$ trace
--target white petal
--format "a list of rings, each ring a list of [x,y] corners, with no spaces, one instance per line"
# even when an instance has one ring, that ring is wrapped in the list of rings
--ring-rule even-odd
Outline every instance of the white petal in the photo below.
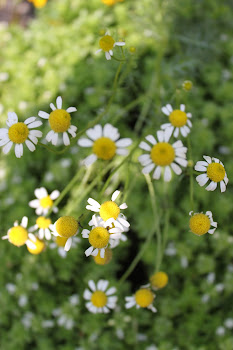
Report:
[[[180,175],[182,173],[182,169],[176,164],[175,163],[171,163],[171,167],[174,172],[178,175]]]
[[[29,132],[28,138],[35,144],[39,143],[38,142],[38,140],[35,136],[31,135],[30,134]]]
[[[87,257],[92,254],[92,252],[94,248],[92,246],[88,248],[85,252],[85,254]]]
[[[31,117],[27,118],[24,122],[24,124],[28,125],[29,124],[35,121],[36,119],[36,117]]]
[[[54,199],[57,199],[59,197],[60,193],[58,190],[54,190],[49,196],[54,202]]]
[[[182,141],[179,140],[177,141],[176,142],[172,144],[173,148],[177,148],[175,149],[182,147],[183,147],[183,145]]]
[[[111,125],[112,124],[107,123],[103,128],[103,136],[106,137],[110,138],[111,140],[116,141],[116,139],[118,139],[120,135],[119,134],[118,129]]]
[[[102,137],[102,129],[101,125],[97,124],[97,125],[94,126],[96,127],[87,130],[86,133],[88,137],[95,141],[97,139],[101,137]]]
[[[117,147],[127,147],[131,145],[132,144],[132,140],[129,138],[123,138],[119,140],[115,143]]]
[[[225,192],[226,190],[226,186],[224,182],[225,181],[220,181],[220,188],[221,192]]]
[[[13,142],[11,141],[9,142],[4,146],[2,150],[4,154],[10,153],[9,152],[13,144]]]
[[[93,145],[93,141],[90,140],[86,138],[82,138],[78,140],[78,145],[82,147],[91,147]]]
[[[184,159],[176,157],[175,160],[178,164],[184,167],[186,167],[188,162],[186,161],[188,160]]]
[[[83,229],[82,233],[81,234],[83,238],[88,238],[89,236],[90,231],[86,229]]]
[[[201,165],[207,167],[208,165],[208,163],[204,161],[199,161],[195,164],[198,165],[196,164]]]
[[[127,149],[119,148],[116,150],[116,154],[126,156],[124,155],[128,155],[129,151]]]
[[[37,208],[40,204],[40,201],[38,199],[34,199],[36,200],[33,200],[29,202],[29,206],[33,208]]]
[[[161,167],[159,166],[157,166],[153,174],[153,179],[157,179],[158,180],[160,178],[161,174]]]
[[[66,111],[69,113],[76,112],[77,110],[77,108],[73,107],[69,107]]]
[[[53,111],[57,109],[56,108],[53,103],[50,103],[50,107]]]
[[[158,142],[154,139],[156,138],[152,135],[148,135],[145,137],[147,141],[151,143],[153,145],[154,145]]]
[[[149,154],[143,154],[139,156],[138,159],[138,160],[141,164],[141,165],[145,166],[152,162],[152,161]]]
[[[181,127],[180,130],[183,137],[186,137],[188,134],[187,130],[183,127]]]
[[[120,46],[124,46],[125,44],[125,42],[115,42],[114,45],[115,47],[115,45]]]
[[[105,54],[105,56],[107,60],[111,60],[111,54],[110,56],[109,52],[106,51]]]
[[[7,137],[3,138],[5,139],[0,140],[0,147],[6,145],[9,141],[10,143],[10,139]]]
[[[173,109],[171,105],[172,104],[167,104],[166,107],[170,113],[174,110]]]
[[[8,112],[8,120],[6,122],[7,126],[9,127],[18,122],[18,118],[16,113],[14,112]]]
[[[65,251],[69,251],[72,244],[72,237],[69,237],[67,241],[66,242],[64,249]]]
[[[42,122],[40,121],[36,121],[28,125],[28,127],[29,129],[34,128],[36,128],[42,125]]]
[[[52,145],[56,145],[58,141],[58,133],[55,133],[55,131],[51,141],[52,143]]]
[[[69,136],[68,136],[67,132],[63,132],[63,141],[65,146],[69,146],[70,144]]]
[[[99,280],[97,286],[97,290],[105,291],[109,283],[107,280],[101,280],[103,279]]]
[[[161,107],[163,108],[161,109],[164,114],[168,116],[170,115],[170,114],[169,110],[165,107]]]
[[[28,224],[28,219],[25,215],[22,219],[21,224],[22,227],[26,228]]]
[[[213,234],[215,232],[216,228],[212,229],[211,228],[208,232],[209,234]]]
[[[31,152],[34,152],[36,148],[35,146],[31,141],[27,140],[25,141],[26,145]]]
[[[100,205],[97,201],[92,198],[88,198],[87,202],[91,205],[95,207],[97,207],[95,208],[99,210],[100,209]]]
[[[114,201],[115,201],[118,196],[120,193],[119,189],[118,191],[117,189],[112,195],[111,200]]]
[[[84,299],[89,300],[91,299],[92,293],[87,289],[86,288],[83,295]]]
[[[49,118],[49,114],[43,111],[39,111],[38,116],[44,119],[48,119]]]
[[[58,96],[56,100],[57,108],[57,109],[61,109],[62,107],[62,100],[61,96]]]
[[[55,133],[53,130],[50,130],[46,136],[46,139],[49,143],[51,141]]]
[[[140,141],[139,148],[140,148],[144,150],[149,151],[151,150],[151,148],[146,142],[142,141],[141,143]]]
[[[180,105],[180,110],[184,112],[185,110],[185,105],[183,104]]]
[[[100,210],[95,207],[88,205],[87,204],[86,209],[89,210],[96,212],[100,212],[98,211]]]
[[[116,293],[116,288],[114,287],[112,287],[108,289],[106,293],[107,296],[111,295],[115,293]]]
[[[150,164],[143,168],[142,171],[143,174],[148,174],[154,169],[155,165],[153,162],[152,164]]]
[[[126,203],[122,203],[119,207],[121,209],[126,209],[128,207]]]
[[[8,129],[6,128],[0,128],[0,137],[1,139],[5,138],[8,134]]]
[[[165,168],[164,175],[164,179],[167,183],[168,182],[170,181],[172,176],[170,166],[166,166]]]
[[[164,131],[160,130],[157,132],[157,137],[159,141],[159,142],[163,142],[164,140]]]
[[[99,249],[97,248],[95,249],[94,249],[91,255],[93,256],[97,256],[99,251]]]
[[[173,126],[166,128],[164,131],[164,136],[165,142],[168,142],[171,136],[174,129],[174,127]]]
[[[21,144],[16,144],[15,147],[15,154],[17,158],[21,158],[21,157],[23,154],[23,145]]]
[[[118,222],[120,222],[123,226],[128,227],[130,226],[129,222],[121,217],[118,217]]]
[[[48,240],[52,239],[51,238],[51,233],[49,229],[47,228],[43,231],[45,231],[45,238]]]
[[[217,185],[217,183],[213,181],[211,181],[211,182],[205,189],[208,191],[214,191],[216,189]]]
[[[203,157],[207,162],[209,165],[212,161],[211,160],[211,157],[207,156],[204,156],[203,154]]]
[[[89,286],[92,291],[96,291],[96,287],[94,281],[92,280],[91,279],[88,283]]]
[[[102,49],[97,49],[99,50],[95,51],[95,55],[96,54],[102,51]]]
[[[173,134],[176,139],[179,135],[179,128],[175,128],[174,134]]]
[[[91,154],[91,155],[84,159],[83,162],[86,166],[90,166],[92,164],[97,160],[97,156],[95,154]]]
[[[209,179],[207,175],[205,174],[200,174],[202,175],[198,175],[196,178],[197,181],[200,186],[204,186],[208,181]]]
[[[198,161],[194,168],[196,171],[201,171],[206,172],[206,170],[207,170],[205,166],[198,164],[199,163]]]
[[[48,196],[48,194],[47,190],[43,187],[36,189],[35,192],[34,191],[36,197],[40,199],[41,199]]]

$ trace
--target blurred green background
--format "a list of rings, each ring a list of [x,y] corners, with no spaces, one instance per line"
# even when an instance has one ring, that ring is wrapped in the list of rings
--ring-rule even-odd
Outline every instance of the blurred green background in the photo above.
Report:
[[[194,162],[201,160],[203,154],[219,158],[223,161],[230,181],[226,193],[221,194],[219,189],[211,194],[194,183],[195,212],[211,210],[218,227],[214,235],[198,237],[189,232],[189,177],[185,171],[181,177],[175,177],[167,187],[167,201],[171,214],[167,245],[161,269],[169,274],[169,285],[158,292],[154,303],[159,313],[153,314],[147,310],[124,309],[124,298],[145,283],[154,271],[156,240],[151,243],[138,266],[118,291],[119,302],[116,311],[106,315],[93,315],[87,311],[82,295],[89,279],[105,278],[115,285],[141,247],[154,223],[148,190],[140,168],[130,163],[125,164],[113,179],[108,190],[108,196],[117,188],[124,191],[125,185],[134,178],[127,200],[127,217],[131,224],[128,241],[115,248],[111,264],[97,267],[92,259],[83,256],[88,243],[84,240],[63,259],[56,250],[49,248],[39,256],[30,255],[25,247],[17,248],[6,241],[1,241],[0,289],[0,350],[38,349],[75,350],[120,350],[124,349],[153,350],[233,350],[233,309],[232,304],[233,282],[233,243],[231,217],[233,208],[231,180],[233,173],[232,151],[233,147],[233,40],[233,1],[205,0],[126,0],[110,8],[98,0],[49,0],[44,8],[35,11],[30,3],[29,16],[22,24],[22,14],[14,13],[8,22],[0,22],[0,127],[4,127],[8,111],[15,111],[22,121],[42,110],[49,111],[49,105],[60,94],[66,107],[76,106],[78,111],[72,120],[80,131],[105,108],[119,63],[113,60],[107,62],[103,54],[95,55],[100,37],[107,28],[116,40],[125,39],[127,62],[123,68],[117,93],[112,105],[102,123],[110,122],[120,129],[121,137],[131,137],[135,144],[141,136],[156,132],[166,120],[160,108],[169,102],[177,109],[182,102],[193,115],[193,127],[190,135]],[[1,236],[5,235],[15,220],[20,220],[26,214],[32,226],[37,216],[27,203],[34,198],[34,188],[44,186],[51,192],[55,189],[62,190],[80,167],[81,161],[89,152],[74,145],[70,150],[61,155],[55,155],[40,147],[32,154],[25,147],[23,158],[16,160],[13,150],[7,157],[1,153],[0,166],[0,204]],[[83,190],[78,183],[59,205],[61,215],[68,211],[78,218],[84,212],[88,195],[79,202]],[[163,215],[163,187],[161,181],[154,184]],[[89,194],[100,201],[99,191],[104,185],[104,180]],[[193,81],[193,89],[188,92],[181,87],[186,79]],[[94,179],[101,164],[96,162],[88,182]],[[139,99],[131,110],[125,110],[125,105]],[[141,128],[134,128],[141,116],[145,117]],[[134,155],[134,163],[142,152],[138,150]],[[120,49],[115,49],[116,56],[120,58]],[[116,159],[116,166],[122,160]]]

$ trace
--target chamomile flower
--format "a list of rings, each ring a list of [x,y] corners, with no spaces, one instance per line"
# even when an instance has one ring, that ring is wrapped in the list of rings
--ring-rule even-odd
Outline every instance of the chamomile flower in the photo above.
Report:
[[[91,246],[85,251],[85,255],[88,256],[90,255],[95,256],[100,252],[100,257],[104,259],[105,253],[105,251],[109,243],[110,237],[112,238],[110,239],[119,239],[121,235],[122,229],[118,227],[108,229],[104,227],[104,221],[100,218],[99,218],[94,215],[93,214],[92,220],[93,226],[91,231],[84,229],[82,232],[82,237],[84,238],[88,238],[89,242]]]
[[[116,292],[116,288],[114,287],[107,289],[109,282],[106,280],[99,280],[95,286],[94,280],[90,280],[88,283],[90,290],[89,289],[85,289],[84,294],[83,296],[85,300],[89,300],[86,304],[87,309],[91,312],[94,313],[109,313],[110,309],[114,309],[116,305],[117,299],[117,297],[112,295]]]
[[[46,215],[50,209],[53,205],[55,199],[57,199],[60,194],[61,193],[57,190],[54,190],[49,196],[47,190],[43,187],[40,188],[37,188],[34,192],[35,195],[37,199],[33,200],[29,202],[29,206],[36,209],[36,211],[35,211],[37,215]],[[54,206],[53,210],[54,214],[58,212],[58,208]]]
[[[59,132],[63,134],[63,142],[65,146],[71,145],[70,144],[70,140],[68,134],[68,133],[73,137],[77,136],[76,135],[77,127],[73,125],[71,125],[71,118],[70,113],[77,111],[78,110],[74,107],[70,107],[66,110],[62,108],[62,100],[61,96],[58,96],[56,100],[57,109],[52,102],[50,105],[51,110],[52,108],[52,112],[49,114],[43,111],[39,111],[38,115],[42,118],[47,119],[52,130],[50,130],[46,136],[46,140],[54,145],[57,145]]]
[[[35,248],[34,244],[32,244],[31,239],[34,239],[35,236],[32,234],[28,232],[27,227],[28,223],[28,219],[25,215],[19,225],[17,220],[14,222],[14,226],[8,230],[7,235],[2,237],[3,241],[4,239],[8,239],[9,242],[18,247],[22,246],[25,244],[31,247],[31,248]]]
[[[111,201],[107,201],[102,204],[100,204],[95,200],[93,198],[89,198],[87,202],[90,204],[86,206],[86,209],[99,213],[99,214],[101,218],[104,222],[104,226],[106,227],[110,226],[111,227],[113,223],[115,227],[116,228],[120,228],[124,231],[124,227],[129,227],[130,225],[127,220],[123,218],[120,214],[120,210],[124,209],[128,208],[127,207],[126,203],[124,203],[119,206],[115,203],[115,201],[120,193],[121,192],[117,190],[112,194]]]
[[[155,297],[155,294],[148,288],[140,288],[140,289],[136,291],[136,293],[132,296],[128,296],[124,299],[126,299],[126,304],[125,306],[127,309],[132,307],[136,305],[136,308],[147,308],[153,312],[157,312],[157,309],[153,306],[153,302]]]
[[[173,134],[173,135],[176,139],[179,135],[179,132],[181,132],[182,136],[186,137],[189,133],[192,126],[192,124],[190,120],[192,118],[192,114],[190,113],[186,113],[185,110],[185,105],[183,104],[180,105],[180,109],[174,110],[173,110],[171,105],[167,104],[166,106],[162,107],[162,112],[169,117],[169,119],[170,123],[166,123],[161,126],[161,129],[165,130],[165,132],[169,137]]]
[[[104,257],[103,259],[100,255],[100,249],[97,255],[92,257],[97,265],[104,265],[108,264],[111,260],[112,258],[112,254],[113,254],[111,249],[107,248],[106,248]]]
[[[150,284],[152,288],[156,290],[159,289],[163,288],[167,285],[168,281],[168,275],[164,272],[160,271],[155,273],[150,277]]]
[[[116,154],[121,155],[127,155],[128,151],[125,147],[131,146],[132,140],[128,138],[119,139],[120,135],[117,128],[113,127],[112,125],[107,123],[102,129],[102,125],[95,125],[95,127],[87,130],[86,133],[89,138],[80,138],[78,141],[78,145],[82,147],[92,147],[92,154],[84,159],[83,163],[87,166],[91,165],[98,159],[107,160],[111,160]]]
[[[111,37],[107,31],[104,36],[99,40],[99,43],[100,49],[95,52],[98,53],[102,51],[106,52],[105,53],[105,56],[107,60],[111,60],[111,56],[113,56],[113,48],[116,46],[124,46],[125,44],[126,43],[122,41],[118,42],[114,42],[116,41]]]
[[[199,185],[204,186],[210,179],[210,182],[206,188],[204,188],[208,191],[214,191],[217,187],[218,183],[220,183],[220,188],[221,192],[225,192],[226,190],[226,185],[227,185],[229,180],[228,180],[226,172],[223,164],[219,159],[212,157],[212,158],[208,156],[204,156],[202,157],[206,160],[204,161],[198,161],[195,166],[195,170],[197,171],[204,172],[203,174],[197,176],[196,179]]]
[[[32,152],[34,152],[36,148],[35,146],[38,142],[38,138],[43,136],[41,130],[30,130],[36,128],[42,125],[42,122],[36,120],[36,117],[32,117],[28,118],[23,122],[19,122],[17,116],[15,112],[8,112],[8,119],[6,123],[9,128],[0,128],[0,146],[4,146],[2,150],[4,154],[8,153],[15,143],[15,154],[17,158],[21,158],[23,155],[23,144],[25,143],[28,149]]]
[[[59,236],[56,236],[55,242],[53,242],[49,245],[50,249],[54,249],[57,248],[58,252],[58,253],[62,258],[66,258],[67,254],[67,251],[64,250],[64,248],[68,239],[68,238],[63,237]],[[72,243],[71,247],[74,248],[76,247],[79,242],[80,244],[80,238],[76,236],[72,237]]]
[[[30,239],[29,239],[31,243],[29,246],[27,243],[27,248],[30,253],[34,255],[38,255],[39,254],[45,249],[45,245],[44,241],[39,239],[33,235],[31,235]]]
[[[153,175],[153,179],[159,179],[161,176],[162,170],[164,170],[164,181],[168,182],[172,179],[172,174],[171,169],[178,175],[180,175],[182,171],[180,165],[186,168],[187,164],[186,155],[187,149],[180,140],[172,144],[168,143],[170,136],[161,130],[157,132],[158,143],[154,136],[150,135],[146,136],[146,140],[152,145],[152,147],[143,141],[140,143],[139,147],[144,150],[150,153],[141,155],[138,159],[142,166],[144,166],[142,173],[147,174],[151,172],[155,168]]]
[[[47,218],[43,216],[41,216],[37,218],[36,223],[31,229],[32,233],[33,232],[37,230],[38,230],[38,236],[41,241],[44,237],[45,238],[48,240],[52,239],[51,238],[51,231],[53,227],[51,220],[52,219]]]
[[[52,234],[57,237],[58,236],[65,238],[67,238],[64,248],[65,251],[69,251],[72,244],[72,237],[76,235],[78,233],[78,229],[79,225],[77,220],[74,217],[70,216],[65,216],[61,217],[55,222],[53,226],[53,230]]]
[[[213,219],[212,213],[211,211],[207,211],[205,214],[201,212],[202,213],[193,213],[193,211],[190,211],[189,214],[191,217],[189,223],[190,231],[199,236],[203,235],[207,233],[212,234],[214,233],[217,227],[217,222],[214,222]]]

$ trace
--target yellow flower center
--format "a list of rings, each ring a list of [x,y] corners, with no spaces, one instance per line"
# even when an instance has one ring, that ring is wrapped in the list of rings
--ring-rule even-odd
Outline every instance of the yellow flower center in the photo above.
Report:
[[[169,119],[171,123],[174,127],[181,127],[185,125],[187,121],[187,117],[186,113],[180,110],[173,110],[169,116]]]
[[[51,225],[51,220],[48,218],[46,218],[42,216],[41,216],[37,218],[36,223],[38,226],[38,228],[40,228],[44,229],[49,228],[50,223]]]
[[[65,247],[66,241],[67,243],[68,238],[57,236],[56,239],[56,244],[60,247]]]
[[[56,109],[50,113],[49,119],[49,123],[52,130],[58,133],[60,132],[64,132],[68,130],[71,124],[71,117],[69,113],[66,110],[62,109]]]
[[[45,248],[45,244],[44,241],[40,240],[41,239],[36,238],[36,242],[35,242],[31,240],[29,241],[32,243],[37,247],[34,249],[31,248],[27,246],[28,251],[32,254],[37,255],[41,253],[44,249]]]
[[[98,256],[93,257],[96,264],[101,265],[105,265],[109,263],[112,258],[112,250],[108,248],[107,249],[106,247],[105,254],[104,258],[101,258],[100,255],[100,250],[97,255]]]
[[[19,144],[24,143],[28,137],[29,131],[28,127],[22,122],[17,122],[19,123],[14,124],[9,128],[8,133],[9,139],[13,142]]]
[[[93,153],[95,153],[99,159],[108,160],[112,159],[116,152],[116,146],[114,142],[109,138],[105,137],[101,137],[94,142],[93,147]]]
[[[197,235],[202,235],[207,233],[210,228],[210,220],[207,215],[206,215],[202,213],[199,213],[195,214],[191,217],[189,222],[189,226],[192,232]]]
[[[108,244],[110,235],[108,231],[105,228],[101,227],[96,227],[90,231],[89,237],[89,241],[91,245],[95,248],[103,248]]]
[[[145,308],[152,304],[152,303],[154,299],[154,295],[151,290],[143,288],[141,289],[139,289],[135,294],[135,298],[136,302],[140,307]]]
[[[211,180],[215,182],[219,182],[223,180],[225,176],[225,170],[223,166],[219,163],[212,163],[208,165],[207,170],[207,175],[210,179]]]
[[[157,165],[164,166],[168,165],[172,163],[175,157],[175,152],[173,147],[168,143],[164,142],[161,142],[154,145],[151,151],[151,158],[153,162]]]
[[[99,42],[100,48],[104,51],[108,51],[113,49],[115,41],[114,40],[110,35],[106,35],[102,37]]]
[[[49,208],[52,207],[53,203],[53,201],[50,197],[49,195],[45,197],[40,199],[40,205],[41,207],[47,209],[45,208]]]
[[[45,6],[48,0],[28,0],[28,1],[33,3],[36,8],[41,8]]]
[[[167,285],[168,281],[168,275],[164,272],[158,272],[156,273],[150,277],[150,282],[152,287],[159,288],[157,289],[163,288]]]
[[[91,301],[93,305],[99,308],[103,307],[105,306],[107,302],[107,298],[106,294],[102,291],[96,291],[92,294],[91,299]]]
[[[187,80],[183,82],[182,86],[184,90],[189,91],[192,89],[193,85],[193,83],[191,81]]]
[[[110,6],[114,5],[117,1],[118,0],[101,0],[103,4],[104,3],[106,5]]]
[[[115,221],[118,217],[120,213],[120,209],[116,203],[112,201],[106,201],[101,205],[99,215],[100,213],[101,218],[105,221],[106,221],[111,218],[115,219]]]
[[[69,216],[62,216],[64,217],[60,217],[56,223],[56,230],[58,234],[62,237],[68,238],[76,234],[76,233],[78,229],[78,224],[77,220],[73,217]]]
[[[24,245],[28,238],[28,231],[24,228],[21,226],[14,226],[16,227],[12,227],[8,233],[8,237],[10,242],[14,245],[19,247],[20,246]]]

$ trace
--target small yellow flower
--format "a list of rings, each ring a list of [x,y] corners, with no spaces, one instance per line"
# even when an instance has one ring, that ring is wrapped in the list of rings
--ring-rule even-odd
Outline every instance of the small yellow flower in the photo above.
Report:
[[[28,1],[33,3],[33,5],[37,8],[41,8],[45,6],[48,0],[28,0]]]
[[[143,287],[136,291],[136,293],[132,296],[126,297],[126,303],[125,307],[128,308],[130,308],[136,305],[136,308],[147,308],[151,310],[152,312],[156,312],[157,311],[155,307],[154,308],[153,303],[155,296],[155,294],[148,288],[143,288]]]
[[[189,91],[193,88],[193,84],[192,81],[188,80],[187,80],[183,82],[182,86],[185,91]]]
[[[113,48],[116,46],[124,46],[125,44],[125,42],[121,41],[115,42],[115,40],[111,37],[107,31],[104,36],[99,40],[99,43],[100,49],[95,52],[97,53],[103,51],[105,52],[105,56],[107,60],[111,60],[111,56],[113,56]]]
[[[46,215],[51,207],[52,207],[55,199],[57,199],[60,194],[61,193],[57,190],[54,190],[49,196],[47,190],[43,187],[39,188],[37,188],[34,192],[35,195],[37,199],[33,200],[29,202],[29,206],[36,209],[36,214],[39,215]],[[59,208],[55,207],[53,208],[53,212],[57,213]]]
[[[45,249],[45,245],[44,241],[39,239],[35,237],[35,239],[30,239],[30,241],[35,247],[36,248],[32,248],[32,246],[28,246],[27,244],[27,248],[30,253],[34,255],[38,255],[39,254]]]
[[[93,257],[96,264],[101,265],[105,265],[109,263],[111,261],[112,257],[112,250],[108,248],[106,248],[104,257],[103,259],[100,255],[100,250],[97,255]]]
[[[19,226],[18,221],[16,221],[14,222],[14,226],[8,230],[7,235],[2,237],[2,239],[8,239],[9,242],[14,245],[18,247],[22,246],[25,244],[29,244],[30,246],[30,238],[32,238],[35,236],[30,233],[29,234],[27,228],[28,222],[28,218],[25,216],[24,216]]]
[[[213,234],[217,227],[217,222],[214,222],[213,220],[212,213],[211,211],[207,211],[206,214],[200,213],[193,213],[193,211],[192,210],[189,214],[191,217],[189,223],[190,231],[199,236],[206,234],[207,232],[211,234]],[[212,226],[213,228],[210,227]]]
[[[87,288],[84,292],[84,299],[89,300],[86,304],[87,309],[91,312],[94,313],[107,313],[111,310],[108,309],[114,309],[116,305],[117,299],[117,297],[112,295],[116,292],[116,287],[112,287],[107,290],[108,284],[109,282],[105,280],[99,280],[96,286],[92,279],[88,282],[90,290],[88,289]]]
[[[152,287],[152,288],[156,289],[160,289],[165,287],[167,285],[168,281],[168,276],[165,272],[159,271],[161,272],[157,272],[150,277],[150,283]]]
[[[73,237],[78,233],[78,229],[79,225],[77,220],[74,217],[70,216],[62,216],[64,217],[61,217],[54,223],[53,228],[53,235],[57,237],[58,236],[62,237],[66,239],[67,239],[64,249],[65,251],[69,251],[70,248],[72,244],[72,237]]]

